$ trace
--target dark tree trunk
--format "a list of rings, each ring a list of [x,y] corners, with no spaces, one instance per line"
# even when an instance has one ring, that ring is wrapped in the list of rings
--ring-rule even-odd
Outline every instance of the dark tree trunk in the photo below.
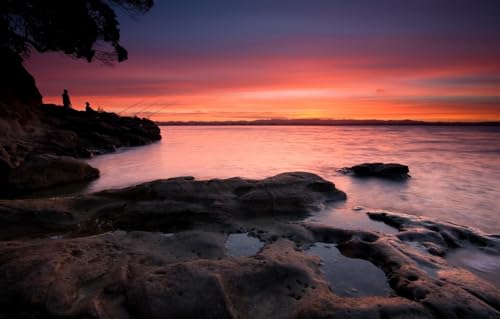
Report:
[[[24,68],[21,58],[10,50],[4,47],[0,46],[0,70],[2,70],[2,75],[0,78],[0,102],[14,105],[19,104],[23,104],[31,106],[38,106],[42,104],[42,96],[39,91],[32,75]]]

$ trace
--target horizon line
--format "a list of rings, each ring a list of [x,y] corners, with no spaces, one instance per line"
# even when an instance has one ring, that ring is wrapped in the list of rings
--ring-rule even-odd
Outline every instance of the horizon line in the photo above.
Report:
[[[408,119],[402,120],[384,120],[370,119],[366,120],[360,119],[359,120],[353,119],[260,119],[258,120],[239,120],[217,121],[197,121],[193,120],[189,121],[154,121],[157,125],[168,126],[232,126],[242,125],[255,126],[291,126],[295,125],[314,126],[336,126],[359,125],[376,125],[381,126],[388,125],[427,126],[433,125],[442,126],[500,126],[500,121],[434,121],[412,120]]]

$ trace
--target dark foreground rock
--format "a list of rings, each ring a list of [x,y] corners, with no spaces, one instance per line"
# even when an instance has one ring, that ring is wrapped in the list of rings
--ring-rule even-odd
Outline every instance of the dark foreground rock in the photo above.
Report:
[[[0,103],[0,170],[0,177],[2,181],[0,188],[0,197],[19,194],[29,190],[57,185],[63,182],[84,182],[97,175],[95,174],[86,174],[79,169],[70,177],[67,170],[54,174],[47,174],[47,171],[54,172],[58,169],[53,156],[63,157],[85,158],[104,153],[113,152],[119,147],[144,145],[161,139],[160,130],[153,122],[146,119],[121,117],[113,113],[99,112],[82,112],[53,105],[29,106],[21,104],[15,105]],[[27,173],[32,174],[32,180],[36,182],[31,185],[19,181],[19,176]],[[40,167],[45,162],[39,160],[40,157],[53,159],[44,161],[49,165],[45,168]],[[60,158],[61,163],[70,163],[68,158]],[[60,168],[67,169],[68,165],[64,164]],[[82,169],[85,164],[77,164]],[[34,165],[41,170],[33,169]],[[92,171],[87,168],[86,172]]]
[[[498,287],[466,270],[449,265],[445,256],[458,247],[472,246],[494,255],[500,254],[499,238],[465,227],[430,219],[386,212],[369,212],[370,217],[398,228],[399,232],[394,235],[336,228],[301,222],[301,217],[332,201],[345,199],[345,195],[332,184],[315,175],[306,173],[287,173],[261,180],[233,179],[200,181],[187,177],[156,181],[128,188],[68,198],[0,201],[0,226],[3,240],[0,244],[0,318],[240,318],[500,318],[500,294]],[[333,294],[321,271],[319,258],[306,253],[307,248],[317,243],[334,243],[344,256],[368,260],[380,268],[386,275],[395,295],[352,298]],[[264,247],[253,256],[231,257],[224,245],[228,235],[243,232],[262,240]]]
[[[409,170],[408,166],[400,164],[394,163],[363,163],[365,164],[356,165],[349,168],[344,168],[340,171],[347,173],[351,173],[357,176],[364,177],[378,177],[392,179],[404,179],[409,177]]]
[[[29,191],[67,184],[94,180],[99,177],[99,171],[84,162],[71,157],[47,155],[39,155],[28,158],[23,164],[13,169],[9,174],[7,182],[10,186],[12,191],[17,193],[22,192]]]
[[[181,229],[191,229],[200,223],[205,228],[208,223],[216,227],[226,227],[225,223],[232,218],[267,218],[285,216],[301,218],[313,210],[317,210],[328,203],[346,199],[345,193],[337,189],[334,184],[314,174],[299,172],[281,174],[261,180],[237,178],[198,181],[191,177],[182,177],[155,181],[123,189],[106,191],[71,198],[7,200],[0,201],[0,223],[3,229],[0,233],[0,239],[8,239],[21,236],[38,236],[55,231],[64,232],[74,231],[91,233],[118,229],[135,230],[175,231]]]

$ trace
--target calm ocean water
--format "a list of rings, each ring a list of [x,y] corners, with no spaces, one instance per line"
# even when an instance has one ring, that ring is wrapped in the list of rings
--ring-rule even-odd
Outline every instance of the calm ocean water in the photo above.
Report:
[[[96,157],[88,162],[101,170],[101,178],[88,186],[84,192],[127,186],[151,180],[184,175],[191,175],[201,179],[217,177],[221,178],[237,176],[253,178],[261,178],[288,171],[307,171],[315,173],[333,182],[348,194],[348,201],[338,205],[330,211],[321,213],[310,219],[339,226],[358,228],[372,228],[389,231],[388,227],[368,222],[364,214],[353,210],[353,206],[360,206],[429,216],[481,229],[487,232],[500,234],[500,127],[429,127],[407,126],[396,127],[344,126],[338,127],[316,126],[211,126],[178,126],[174,127],[162,127],[163,141],[149,146],[122,150],[116,153]],[[365,162],[397,162],[409,165],[412,178],[405,182],[394,182],[375,179],[360,179],[338,173],[337,169]]]

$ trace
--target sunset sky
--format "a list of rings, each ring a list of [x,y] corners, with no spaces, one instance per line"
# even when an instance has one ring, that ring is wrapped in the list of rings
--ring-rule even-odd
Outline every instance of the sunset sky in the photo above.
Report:
[[[35,77],[46,102],[60,104],[62,89],[68,88],[75,108],[82,109],[85,101],[109,111],[128,110],[121,114],[149,117],[155,120],[183,120],[212,121],[281,118],[384,119],[453,120],[500,120],[500,1],[494,0],[261,0],[244,1],[226,0],[193,0],[171,1],[157,0],[152,10],[145,15],[133,18],[119,11],[123,45],[129,50],[129,61],[111,66],[74,60],[61,54],[33,54],[26,62],[26,67]]]

